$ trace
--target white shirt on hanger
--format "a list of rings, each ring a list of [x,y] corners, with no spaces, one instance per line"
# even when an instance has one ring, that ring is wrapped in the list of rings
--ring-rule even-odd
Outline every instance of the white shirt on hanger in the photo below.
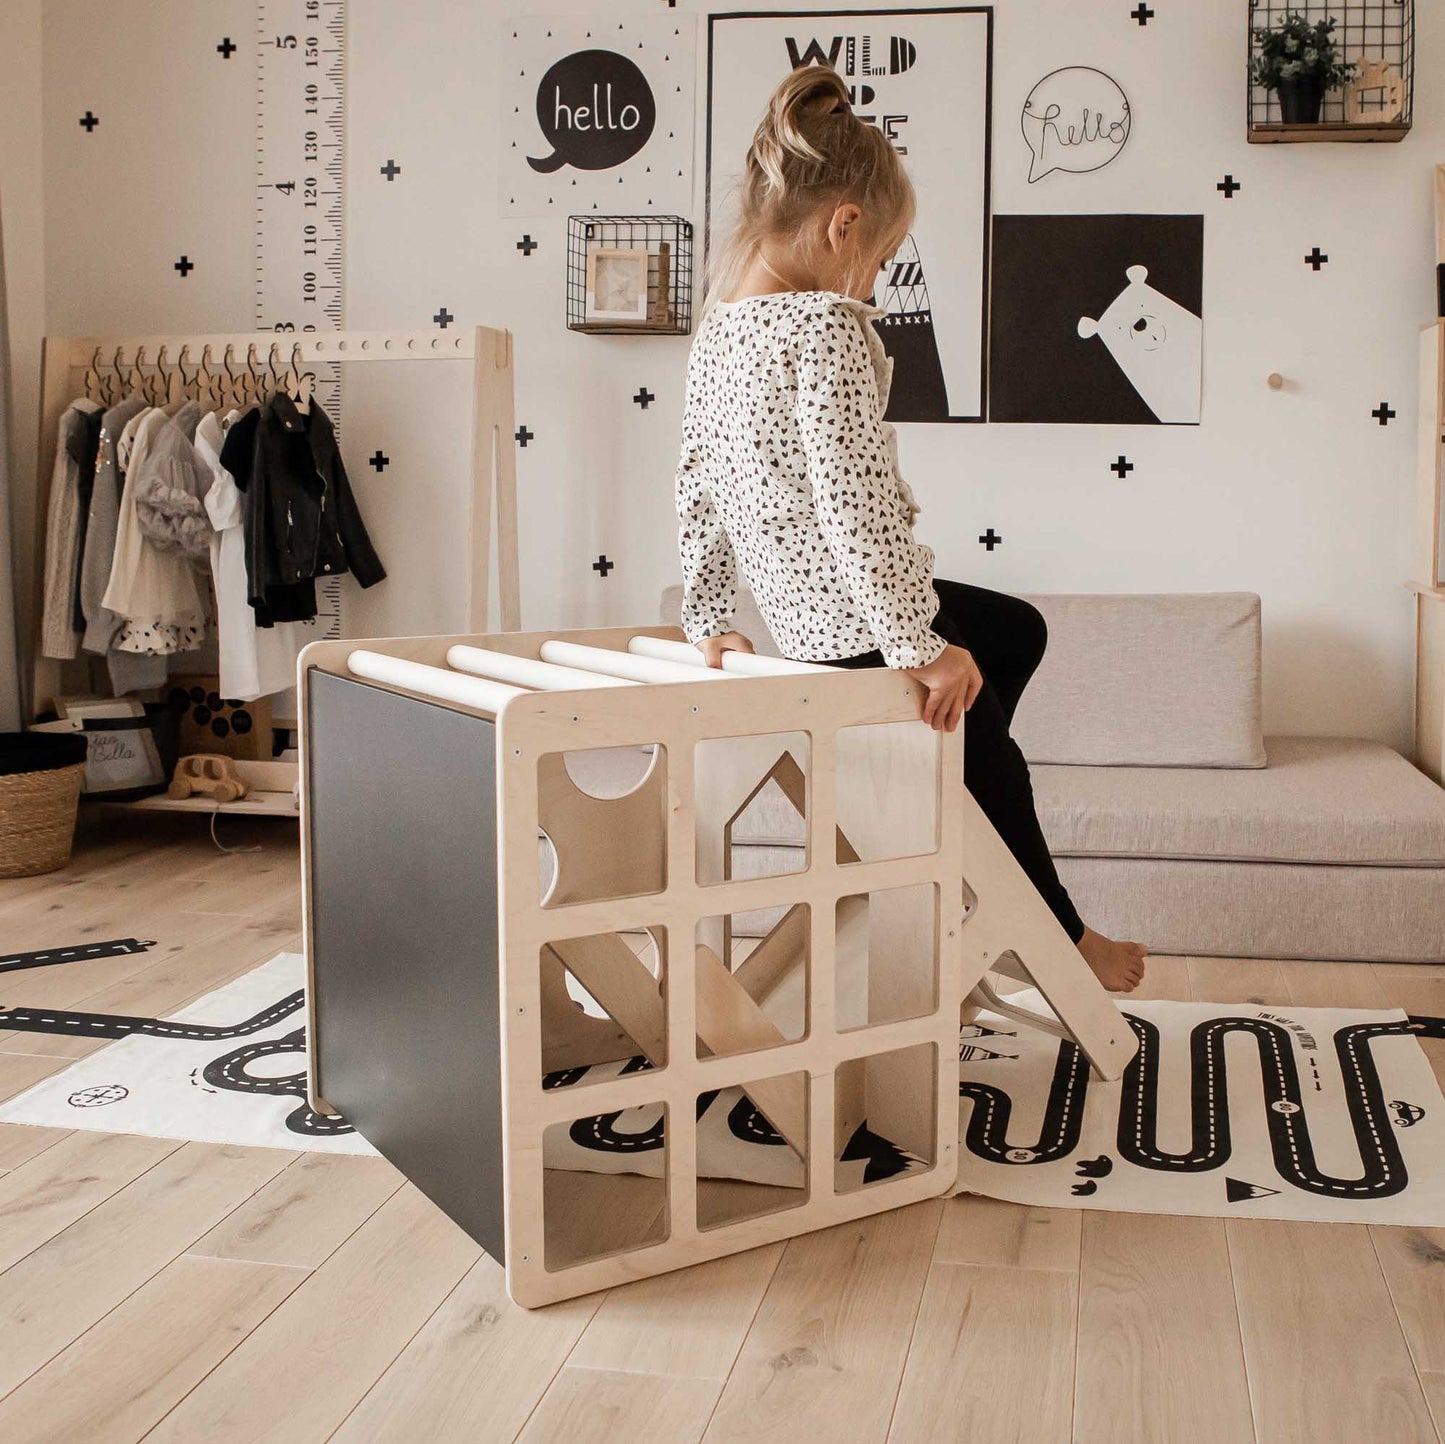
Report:
[[[220,691],[225,698],[247,701],[281,691],[295,683],[297,655],[305,643],[297,623],[279,623],[269,628],[256,627],[254,610],[249,606],[243,528],[243,497],[230,473],[221,466],[219,457],[226,430],[242,413],[232,410],[221,423],[216,413],[207,413],[199,423],[194,441],[197,450],[215,477],[206,494],[205,504],[214,532],[209,544],[217,613]]]

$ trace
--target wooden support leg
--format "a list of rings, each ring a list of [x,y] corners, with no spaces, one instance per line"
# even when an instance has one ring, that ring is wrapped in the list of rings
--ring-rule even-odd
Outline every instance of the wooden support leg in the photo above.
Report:
[[[964,865],[967,889],[975,899],[964,924],[964,989],[974,994],[989,971],[1002,968],[1035,984],[1056,1016],[1056,1021],[1010,1006],[1009,1017],[1073,1038],[1101,1078],[1117,1080],[1134,1056],[1138,1045],[1132,1030],[972,797],[965,792],[958,801],[965,811]],[[991,1008],[998,999],[989,989],[971,1000]]]

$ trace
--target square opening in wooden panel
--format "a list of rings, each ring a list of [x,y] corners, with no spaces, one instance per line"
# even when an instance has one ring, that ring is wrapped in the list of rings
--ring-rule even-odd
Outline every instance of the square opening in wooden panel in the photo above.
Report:
[[[937,1047],[926,1042],[859,1058],[839,1065],[834,1074],[834,1124],[835,1190],[847,1194],[928,1169],[936,1160],[937,1098]]]
[[[842,1032],[931,1014],[937,1008],[939,891],[935,884],[925,883],[840,897],[836,905],[835,962],[835,1026]]]
[[[661,743],[590,749],[544,754],[537,763],[540,903],[545,906],[656,894],[667,886],[667,754]]]
[[[836,735],[837,861],[841,864],[926,855],[939,850],[940,735],[919,721],[886,723],[840,728]]]
[[[641,1249],[665,1240],[670,1234],[666,1169],[666,1105],[660,1102],[549,1125],[543,1134],[543,1197],[544,1267],[553,1271],[593,1260]]]
[[[697,1221],[699,1229],[709,1229],[801,1206],[808,1201],[808,1076],[803,1070],[703,1094],[697,1099],[696,1152]]]
[[[646,1067],[663,1067],[667,1060],[666,987],[666,930],[657,927],[555,940],[542,946],[539,955],[539,984],[542,1084],[547,1089],[595,1084]]]
[[[797,1041],[807,1035],[810,980],[810,908],[801,903],[770,912],[711,916],[699,920],[694,951],[696,1046],[699,1058],[727,1056],[770,1048]]]
[[[795,732],[701,740],[694,752],[697,880],[701,886],[805,871],[808,865],[807,827],[810,781],[810,745],[807,733]]]

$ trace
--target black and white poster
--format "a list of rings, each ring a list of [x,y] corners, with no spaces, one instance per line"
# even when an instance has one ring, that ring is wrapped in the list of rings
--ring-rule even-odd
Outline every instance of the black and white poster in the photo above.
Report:
[[[1199,215],[999,215],[993,225],[990,373],[990,420],[1000,422],[1127,424],[1198,424],[1201,409],[1203,217]]]
[[[688,213],[691,208],[694,111],[694,27],[691,20],[671,11],[661,16],[527,16],[504,22],[501,33],[501,150],[499,174],[501,214],[517,216],[583,213]]]
[[[777,84],[790,70],[803,63],[830,64],[849,85],[855,111],[884,132],[903,156],[919,198],[913,230],[883,276],[873,301],[887,310],[877,327],[895,366],[887,418],[893,421],[977,421],[983,419],[988,234],[992,10],[986,7],[722,14],[710,16],[706,143],[707,245],[722,244],[734,221],[737,183],[753,133]]]

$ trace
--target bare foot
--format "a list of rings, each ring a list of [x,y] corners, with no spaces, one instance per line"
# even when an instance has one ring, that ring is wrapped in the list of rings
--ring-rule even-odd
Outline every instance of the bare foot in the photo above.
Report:
[[[1080,952],[1108,991],[1115,992],[1133,992],[1143,979],[1147,949],[1139,943],[1114,941],[1087,927],[1077,946]]]

